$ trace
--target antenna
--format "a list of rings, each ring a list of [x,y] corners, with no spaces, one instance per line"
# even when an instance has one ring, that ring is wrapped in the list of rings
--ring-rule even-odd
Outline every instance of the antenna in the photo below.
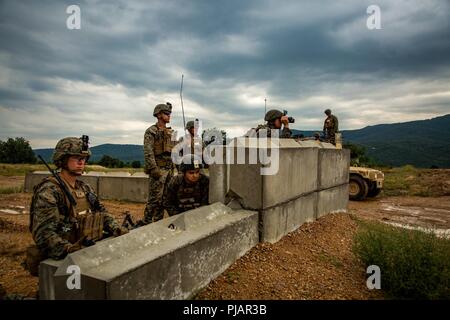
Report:
[[[265,104],[265,108],[264,117],[267,111],[266,110],[266,105],[267,99],[265,98],[264,100]]]
[[[184,131],[186,129],[185,116],[184,112],[183,97],[182,95],[183,85],[184,74],[182,74],[180,90],[180,97],[182,109],[183,121],[183,127]]]

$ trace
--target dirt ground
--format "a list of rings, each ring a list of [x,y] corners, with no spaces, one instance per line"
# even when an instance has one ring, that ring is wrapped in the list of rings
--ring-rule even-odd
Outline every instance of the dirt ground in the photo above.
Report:
[[[331,214],[304,225],[275,244],[262,243],[258,245],[237,261],[196,296],[197,299],[384,299],[381,291],[369,291],[366,286],[366,276],[364,268],[351,251],[353,236],[357,230],[356,218],[372,219],[385,222],[425,228],[450,229],[450,196],[436,197],[423,197],[401,196],[389,197],[381,196],[375,199],[359,202],[349,202],[348,213]],[[37,278],[31,276],[20,266],[25,257],[25,248],[33,242],[28,229],[31,194],[21,193],[0,194],[0,286],[8,293],[22,294],[28,297],[36,297],[38,287]],[[129,210],[135,219],[142,218],[144,204],[131,203],[116,201],[102,201],[108,210],[121,222],[124,211]],[[23,182],[23,177],[0,177],[0,187],[15,186]]]

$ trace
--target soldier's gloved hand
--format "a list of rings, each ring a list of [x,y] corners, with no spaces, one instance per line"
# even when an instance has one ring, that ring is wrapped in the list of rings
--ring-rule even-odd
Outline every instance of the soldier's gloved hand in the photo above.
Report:
[[[282,123],[286,128],[289,124],[288,116],[282,116],[280,120],[281,120]]]
[[[77,242],[73,244],[69,244],[65,245],[65,251],[68,253],[72,253],[81,249],[85,247],[81,244],[85,237],[84,237],[78,241]]]
[[[116,237],[123,235],[129,232],[129,230],[127,228],[123,227],[120,227],[116,228],[113,232],[113,236]]]
[[[159,179],[162,175],[159,169],[160,168],[153,168],[150,172],[150,176],[155,179]]]

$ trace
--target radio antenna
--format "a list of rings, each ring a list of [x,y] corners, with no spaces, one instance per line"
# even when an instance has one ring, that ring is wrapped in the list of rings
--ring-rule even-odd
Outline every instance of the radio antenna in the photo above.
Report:
[[[183,97],[182,95],[183,87],[184,74],[182,74],[180,90],[180,97],[182,110],[183,122],[183,130],[184,128],[183,132],[186,129],[185,116],[184,112]]]

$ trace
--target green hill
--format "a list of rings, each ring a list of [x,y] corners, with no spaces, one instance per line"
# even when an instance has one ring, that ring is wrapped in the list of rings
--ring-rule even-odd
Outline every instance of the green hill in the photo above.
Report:
[[[428,168],[432,166],[436,166],[440,168],[450,168],[450,114],[444,116],[438,117],[432,119],[400,123],[375,125],[356,130],[345,130],[342,132],[344,141],[366,146],[368,155],[383,164],[394,166],[401,166],[407,164],[411,164],[417,167]],[[143,149],[142,145],[136,145],[104,144],[91,148],[93,161],[97,161],[104,155],[108,155],[126,162],[130,162],[136,160],[143,162]],[[35,153],[43,156],[45,160],[50,160],[52,155],[53,149],[35,149]],[[315,131],[306,131],[292,130],[296,133],[301,133],[307,136],[312,136]]]

